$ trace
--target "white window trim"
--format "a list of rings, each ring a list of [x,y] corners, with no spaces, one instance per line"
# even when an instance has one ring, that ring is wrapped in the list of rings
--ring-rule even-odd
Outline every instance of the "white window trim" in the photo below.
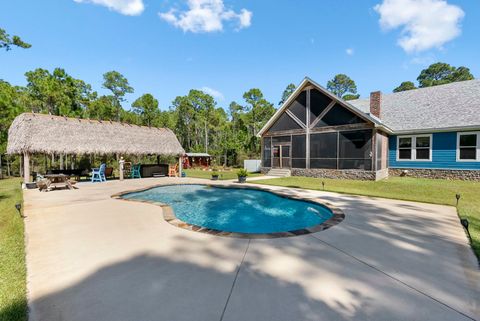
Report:
[[[412,162],[410,161],[419,162],[431,162],[432,160],[432,147],[433,143],[432,134],[423,134],[419,135],[407,135],[397,136],[396,157],[396,161],[399,162]],[[430,142],[429,145],[429,159],[416,159],[416,139],[422,137],[429,137]],[[401,159],[399,158],[400,154],[399,141],[402,138],[411,138],[412,140],[412,144],[411,151],[412,151],[410,159]]]
[[[456,161],[459,162],[480,162],[480,131],[475,131],[477,132],[457,132],[457,136],[456,155]],[[463,135],[477,135],[476,157],[476,159],[460,159],[460,136],[462,136]]]

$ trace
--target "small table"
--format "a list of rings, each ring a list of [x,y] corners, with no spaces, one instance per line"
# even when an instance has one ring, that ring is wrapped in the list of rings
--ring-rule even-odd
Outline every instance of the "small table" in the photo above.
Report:
[[[45,189],[50,190],[53,188],[62,187],[67,188],[71,190],[75,188],[74,187],[70,181],[70,176],[63,174],[49,174],[44,176],[44,178],[48,181],[46,185],[47,185]]]

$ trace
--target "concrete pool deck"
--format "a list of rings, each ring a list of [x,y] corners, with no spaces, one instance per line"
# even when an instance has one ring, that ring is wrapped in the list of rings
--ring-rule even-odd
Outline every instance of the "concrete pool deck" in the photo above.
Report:
[[[480,320],[480,273],[477,262],[453,207],[269,186],[263,188],[275,190],[279,189],[308,198],[319,198],[341,208],[346,216],[343,222],[327,230],[302,236],[264,240],[227,238],[180,229],[164,221],[160,207],[146,203],[129,202],[110,198],[113,194],[160,184],[183,183],[211,183],[207,180],[186,178],[159,178],[79,184],[79,190],[59,190],[46,193],[30,190],[24,192],[27,247],[28,293],[31,321],[80,320],[194,320],[198,321],[281,320]],[[218,184],[236,184],[219,180]]]

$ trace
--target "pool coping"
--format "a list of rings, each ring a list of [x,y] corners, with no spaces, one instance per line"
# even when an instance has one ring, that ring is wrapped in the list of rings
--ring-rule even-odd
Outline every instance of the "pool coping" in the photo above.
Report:
[[[299,236],[319,232],[330,228],[344,221],[345,215],[342,210],[328,202],[323,201],[316,198],[311,199],[289,194],[284,191],[261,186],[256,186],[231,183],[185,183],[181,182],[177,183],[171,182],[164,184],[157,184],[137,189],[124,191],[111,195],[111,198],[132,202],[136,202],[152,204],[161,207],[164,220],[170,224],[176,227],[191,231],[203,233],[217,236],[238,238],[247,239],[268,239]],[[248,233],[230,232],[213,229],[187,223],[179,219],[175,214],[173,208],[169,205],[164,203],[146,200],[130,199],[126,199],[122,197],[127,194],[145,191],[154,188],[168,186],[174,186],[176,185],[202,185],[226,189],[231,188],[256,190],[268,192],[284,198],[302,201],[312,203],[329,209],[332,213],[332,217],[322,223],[306,228],[283,232],[265,233]]]

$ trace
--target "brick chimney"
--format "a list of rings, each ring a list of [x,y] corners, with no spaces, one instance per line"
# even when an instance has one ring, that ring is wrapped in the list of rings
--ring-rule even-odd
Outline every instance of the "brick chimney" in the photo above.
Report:
[[[370,114],[376,116],[377,118],[381,118],[381,101],[382,95],[381,91],[370,92]]]

